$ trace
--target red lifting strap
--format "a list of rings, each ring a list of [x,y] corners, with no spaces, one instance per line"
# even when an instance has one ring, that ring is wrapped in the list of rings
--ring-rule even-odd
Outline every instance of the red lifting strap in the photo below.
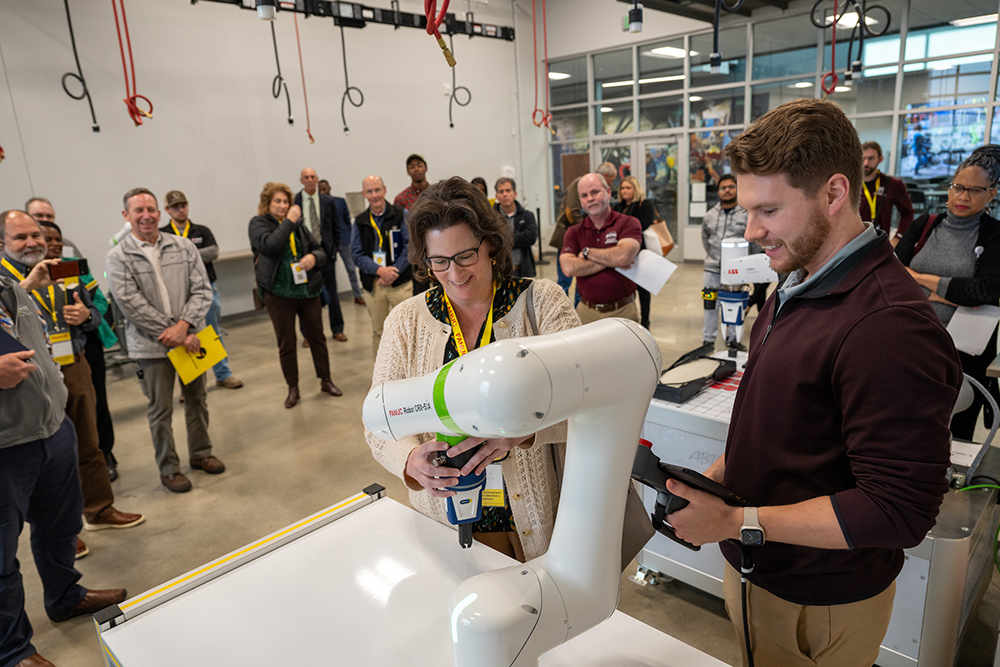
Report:
[[[118,12],[118,6],[115,0],[111,0],[115,18],[126,89],[126,96],[124,100],[129,114],[137,127],[143,124],[143,116],[152,119],[153,106],[150,100],[144,96],[137,93],[135,79],[135,70],[125,9],[124,0],[118,0],[121,6],[121,23],[119,23]],[[139,104],[140,100],[144,101],[149,110],[141,109]],[[132,85],[130,90],[128,71],[131,67],[132,77]],[[126,43],[128,50],[128,65],[126,65],[125,48]],[[125,44],[122,40],[122,27],[124,26]]]

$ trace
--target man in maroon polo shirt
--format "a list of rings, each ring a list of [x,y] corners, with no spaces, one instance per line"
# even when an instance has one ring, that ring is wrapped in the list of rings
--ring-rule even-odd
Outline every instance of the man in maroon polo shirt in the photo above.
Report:
[[[578,185],[581,206],[587,217],[567,230],[559,258],[561,269],[566,276],[577,277],[577,289],[581,298],[576,310],[583,324],[611,317],[621,317],[639,322],[639,315],[635,300],[636,284],[615,270],[616,267],[627,267],[632,264],[641,247],[642,234],[640,222],[635,218],[611,210],[609,186],[600,174],[592,173],[581,178]]]

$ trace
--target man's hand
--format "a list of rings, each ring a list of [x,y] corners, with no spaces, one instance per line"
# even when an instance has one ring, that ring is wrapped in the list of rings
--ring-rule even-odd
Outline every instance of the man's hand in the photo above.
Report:
[[[399,277],[399,272],[397,268],[393,266],[383,266],[378,268],[376,273],[378,277],[379,284],[385,286],[391,286]]]
[[[302,212],[300,206],[294,204],[289,210],[286,216],[288,220],[292,221],[294,223],[298,221],[302,218]]]
[[[0,355],[0,389],[8,389],[16,386],[36,370],[36,366],[28,361],[35,354],[35,350],[26,350]]]
[[[173,348],[185,345],[190,326],[186,321],[182,320],[164,330],[156,339],[168,348]]]
[[[743,512],[742,508],[729,506],[716,496],[687,486],[673,478],[667,481],[667,490],[677,496],[689,500],[689,505],[678,511],[667,515],[666,520],[674,529],[678,537],[698,546],[709,543],[719,542],[726,539],[739,538]]]
[[[20,287],[26,291],[30,291],[48,287],[56,283],[51,278],[49,272],[49,266],[58,264],[61,260],[57,259],[44,259],[34,266],[22,282],[20,282]]]
[[[63,313],[66,323],[72,326],[78,326],[83,324],[91,318],[92,314],[88,307],[82,301],[78,292],[74,290],[72,293],[74,302],[73,304],[66,304],[63,308]]]
[[[193,354],[197,354],[201,351],[200,339],[194,334],[188,334],[185,338],[183,344],[188,351]]]
[[[303,256],[299,261],[299,265],[303,271],[308,271],[316,266],[316,258],[314,254],[310,253]]]

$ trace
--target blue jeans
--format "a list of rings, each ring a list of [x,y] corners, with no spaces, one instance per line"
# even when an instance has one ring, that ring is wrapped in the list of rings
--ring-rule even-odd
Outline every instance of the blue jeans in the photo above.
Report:
[[[557,283],[569,297],[569,290],[573,280],[573,278],[565,275],[562,270],[557,256],[556,260],[557,276]],[[575,295],[574,307],[579,304],[581,297],[578,290]]]
[[[17,557],[18,538],[25,521],[31,524],[31,546],[38,573],[43,584],[45,610],[50,615],[63,613],[81,603],[87,591],[77,583],[81,576],[74,566],[76,537],[81,530],[83,504],[79,480],[76,436],[72,423],[65,417],[61,426],[51,437],[11,447],[0,448],[0,664],[13,665],[35,653],[31,643],[32,629],[24,609],[24,591]]]
[[[214,328],[217,334],[221,331],[220,319],[221,317],[221,304],[219,292],[216,283],[212,282],[213,298],[212,304],[206,316],[206,323]],[[229,367],[228,356],[213,366],[213,371],[217,382],[221,382],[228,378],[233,374]]]

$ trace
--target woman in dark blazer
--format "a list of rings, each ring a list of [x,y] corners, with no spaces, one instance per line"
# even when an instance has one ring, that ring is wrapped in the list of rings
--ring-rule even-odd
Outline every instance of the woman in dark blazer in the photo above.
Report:
[[[256,284],[274,327],[279,349],[279,360],[289,391],[284,403],[286,408],[294,407],[300,398],[298,386],[297,341],[295,326],[296,315],[300,318],[302,331],[309,345],[316,374],[321,382],[321,391],[337,397],[343,393],[331,381],[329,357],[322,324],[320,294],[323,282],[319,268],[327,261],[326,253],[305,225],[301,224],[302,216],[300,207],[291,205],[294,196],[286,184],[268,182],[261,192],[257,215],[249,222],[249,237],[254,256]]]

